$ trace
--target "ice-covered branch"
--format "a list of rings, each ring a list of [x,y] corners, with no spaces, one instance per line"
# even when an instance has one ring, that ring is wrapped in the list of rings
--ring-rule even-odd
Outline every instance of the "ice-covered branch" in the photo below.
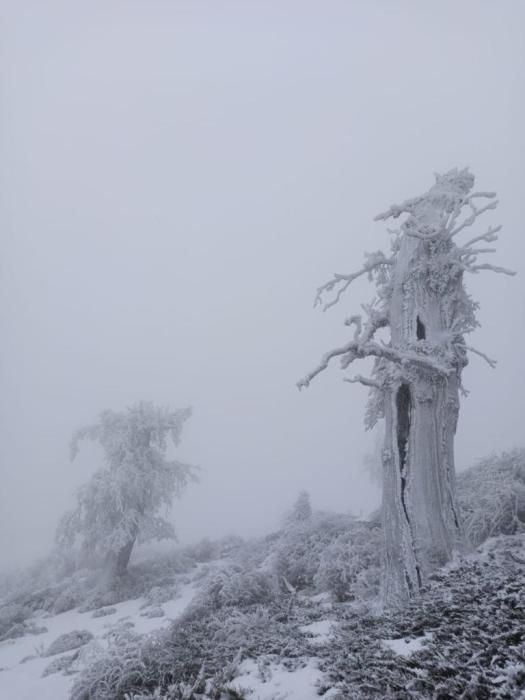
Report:
[[[497,240],[499,231],[501,231],[502,227],[503,226],[499,225],[495,227],[491,227],[483,234],[481,234],[473,238],[464,244],[461,248],[470,248],[473,244],[483,240],[483,241],[488,242],[493,242]]]
[[[310,382],[319,374],[327,368],[331,360],[336,357],[341,357],[341,365],[344,370],[356,359],[363,359],[367,357],[374,357],[386,359],[395,364],[405,367],[411,364],[447,376],[452,372],[453,368],[447,366],[427,355],[405,349],[396,349],[385,344],[374,341],[352,341],[325,354],[318,366],[297,383],[299,389],[309,386]]]
[[[378,382],[370,378],[363,377],[362,375],[357,375],[352,378],[344,378],[344,381],[350,383],[360,383],[368,387],[377,389],[382,391],[383,386]]]
[[[472,273],[476,273],[482,270],[489,270],[498,273],[512,276],[516,274],[515,272],[506,268],[496,266],[487,263],[483,264],[475,264],[477,260],[478,255],[496,252],[496,248],[476,248],[472,246],[482,241],[491,243],[498,239],[498,233],[502,227],[497,225],[496,227],[489,227],[485,233],[475,236],[462,246],[458,247],[456,251],[460,263],[465,270]],[[475,211],[481,212],[480,209]]]
[[[316,367],[297,383],[297,387],[300,389],[307,387],[314,378],[328,367],[331,360],[336,357],[344,355],[357,350],[358,344],[354,341],[351,342],[339,348],[334,349],[328,352],[322,357],[321,361]]]
[[[470,208],[471,206],[472,214],[464,220],[461,224],[448,233],[451,238],[458,234],[464,229],[473,225],[479,216],[485,212],[496,208],[498,204],[498,200],[493,200],[484,206],[478,209],[474,206],[472,202],[469,202]]]
[[[467,265],[466,268],[468,272],[476,273],[482,270],[487,270],[492,271],[496,273],[503,274],[510,276],[516,275],[516,271],[511,270],[507,268],[500,267],[485,263],[486,264],[472,265]]]
[[[337,286],[341,285],[337,291],[334,299],[324,304],[323,311],[335,305],[353,281],[363,275],[368,274],[370,277],[374,271],[384,265],[392,265],[394,261],[393,258],[387,258],[382,251],[378,251],[366,255],[367,260],[361,269],[351,274],[335,274],[331,280],[318,288],[314,303],[314,307],[323,303],[322,298],[324,293],[333,291]]]
[[[375,216],[374,221],[386,220],[391,217],[393,218],[397,218],[404,213],[412,213],[415,207],[424,200],[424,195],[413,199],[406,200],[399,205],[391,205],[389,209]]]
[[[466,256],[468,258],[477,256],[478,254],[491,253],[497,252],[497,248],[467,248],[463,249],[460,249],[460,257]]]
[[[495,368],[497,363],[497,361],[490,358],[484,353],[471,346],[467,345],[465,345],[465,349],[466,349],[476,354],[481,357],[488,363],[491,368]]]
[[[491,191],[478,191],[480,192],[475,192],[469,195],[464,201],[464,203],[469,203],[473,200],[479,198],[487,198],[492,199],[496,197],[498,193]]]

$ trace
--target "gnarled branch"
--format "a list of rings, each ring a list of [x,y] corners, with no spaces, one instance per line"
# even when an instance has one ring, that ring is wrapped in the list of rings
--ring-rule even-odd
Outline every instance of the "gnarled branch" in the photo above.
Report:
[[[485,263],[486,264],[472,265],[466,265],[465,267],[468,272],[476,273],[482,270],[487,270],[492,271],[496,273],[503,274],[510,276],[515,276],[517,272],[506,268],[500,267]]]
[[[428,369],[443,375],[447,376],[453,371],[453,367],[448,367],[426,355],[404,349],[398,350],[387,345],[378,343],[372,340],[363,342],[353,340],[348,343],[325,354],[318,366],[297,383],[299,389],[309,386],[310,382],[319,374],[327,368],[331,360],[335,357],[341,356],[341,365],[343,369],[347,368],[354,360],[369,357],[383,358],[403,367],[412,364]]]
[[[497,361],[488,357],[486,354],[469,345],[464,345],[465,349],[470,351],[476,354],[481,357],[488,363],[491,368],[495,368],[497,363]]]
[[[324,304],[323,311],[325,311],[336,304],[347,289],[354,280],[365,274],[371,275],[377,269],[384,265],[393,265],[395,259],[386,257],[382,251],[378,251],[367,255],[367,260],[361,269],[351,274],[335,274],[331,280],[318,288],[314,303],[314,307],[323,303],[322,296],[325,292],[332,292],[336,286],[341,285],[334,298],[330,301]]]
[[[478,209],[470,202],[469,204],[472,210],[472,214],[464,220],[461,224],[451,231],[449,233],[449,237],[451,238],[457,235],[464,229],[473,225],[479,216],[486,211],[491,210],[496,208],[498,204],[498,200],[493,200],[484,206]]]

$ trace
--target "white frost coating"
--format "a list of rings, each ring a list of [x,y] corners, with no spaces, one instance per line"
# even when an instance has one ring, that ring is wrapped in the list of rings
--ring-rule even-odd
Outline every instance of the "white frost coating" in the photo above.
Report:
[[[232,689],[240,689],[247,692],[245,696],[251,700],[320,700],[317,691],[317,684],[320,680],[322,675],[318,668],[315,658],[310,658],[303,667],[290,671],[280,665],[273,663],[265,664],[248,659],[241,663],[238,675],[230,685]]]
[[[344,378],[370,387],[370,397],[365,421],[367,428],[373,427],[379,418],[385,418],[385,442],[383,452],[383,513],[385,544],[384,601],[389,604],[397,604],[418,593],[432,569],[450,560],[455,549],[462,547],[463,537],[455,503],[455,476],[453,444],[459,409],[459,392],[466,394],[461,382],[461,373],[467,362],[467,351],[479,354],[492,368],[496,362],[464,342],[464,337],[479,325],[476,316],[477,304],[466,292],[463,282],[464,272],[476,273],[485,270],[512,275],[512,271],[486,263],[478,263],[478,256],[492,253],[496,249],[477,245],[496,241],[501,227],[491,227],[462,244],[456,242],[458,235],[475,224],[481,215],[497,206],[494,192],[473,192],[474,176],[466,169],[454,169],[436,179],[435,184],[425,194],[391,207],[375,219],[407,217],[393,234],[390,257],[379,251],[369,255],[362,269],[351,275],[339,274],[317,290],[316,303],[328,308],[339,300],[353,280],[365,273],[376,284],[376,296],[370,304],[362,306],[366,316],[351,316],[346,323],[354,327],[353,337],[347,344],[326,353],[319,364],[297,386],[305,387],[338,356],[344,370],[357,359],[375,357],[372,377]],[[390,327],[390,341],[386,343],[375,340],[376,330]],[[323,294],[334,292],[332,300],[324,301]]]
[[[133,633],[146,634],[165,627],[184,612],[196,593],[195,583],[189,583],[182,586],[177,597],[162,604],[166,616],[159,618],[148,618],[141,615],[142,607],[146,601],[144,597],[115,604],[116,611],[112,616],[94,618],[91,612],[83,613],[73,610],[55,615],[42,617],[36,616],[31,619],[40,626],[45,626],[48,631],[38,635],[26,635],[17,639],[0,642],[0,694],[1,700],[68,700],[75,676],[56,673],[42,677],[42,673],[54,657],[43,657],[38,654],[61,634],[75,630],[89,630],[94,636],[97,644],[105,651],[111,642],[109,634],[112,630],[117,630],[120,624],[127,622],[133,622]],[[22,659],[29,656],[33,657],[22,663]],[[82,659],[85,664],[90,659]],[[66,652],[63,656],[68,656],[70,652]]]
[[[321,620],[305,625],[304,625],[299,628],[301,632],[311,638],[311,644],[316,645],[322,645],[328,642],[333,633],[335,624],[333,620]]]
[[[382,644],[398,655],[407,657],[416,652],[422,649],[427,641],[431,641],[433,636],[431,632],[424,635],[413,639],[398,639],[382,640]]]
[[[174,411],[156,407],[147,402],[141,402],[122,412],[103,411],[97,424],[80,429],[74,434],[71,445],[71,458],[75,458],[81,440],[88,439],[99,442],[104,451],[106,465],[95,473],[89,482],[78,491],[76,509],[64,515],[57,530],[57,542],[62,549],[72,548],[79,539],[84,557],[105,559],[111,573],[122,574],[126,569],[135,542],[174,537],[173,526],[158,513],[162,509],[169,509],[175,496],[179,496],[189,482],[196,480],[195,467],[166,457],[168,436],[178,446],[184,424],[191,414],[190,408]]]

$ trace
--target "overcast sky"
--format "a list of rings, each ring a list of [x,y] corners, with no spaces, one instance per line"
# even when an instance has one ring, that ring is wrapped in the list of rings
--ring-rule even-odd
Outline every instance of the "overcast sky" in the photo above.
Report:
[[[192,405],[195,413],[186,427],[179,456],[202,466],[202,481],[174,505],[173,520],[183,541],[233,532],[248,535],[272,530],[303,487],[310,491],[313,507],[367,514],[380,495],[362,466],[375,441],[363,428],[366,388],[345,384],[337,364],[300,393],[294,383],[319,361],[321,353],[349,338],[342,321],[374,294],[365,281],[357,283],[338,308],[323,313],[311,307],[316,287],[334,273],[359,269],[364,250],[388,249],[390,235],[372,217],[393,203],[426,191],[435,173],[469,165],[480,189],[497,189],[501,205],[482,222],[504,224],[494,263],[516,268],[515,279],[487,273],[466,279],[470,291],[481,302],[481,327],[468,341],[500,362],[494,371],[475,356],[464,374],[470,397],[462,401],[456,452],[459,469],[490,452],[524,444],[523,342],[525,337],[524,201],[525,165],[525,3],[519,1],[359,2],[144,0],[72,2],[0,1],[0,330],[1,376],[0,399],[0,558],[5,565],[47,552],[60,513],[74,504],[74,491],[101,462],[97,449],[86,449],[77,464],[68,462],[68,442],[73,429],[93,421],[104,408],[120,410],[141,398],[175,408]]]

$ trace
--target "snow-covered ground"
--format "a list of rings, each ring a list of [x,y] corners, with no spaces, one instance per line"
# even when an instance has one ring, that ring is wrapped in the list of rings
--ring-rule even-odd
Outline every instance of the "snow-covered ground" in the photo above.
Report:
[[[251,659],[245,659],[240,665],[236,676],[229,686],[235,689],[244,692],[248,698],[255,700],[319,700],[318,686],[323,676],[318,666],[318,660],[315,656],[305,657],[298,667],[291,670],[284,665],[262,658],[257,660]],[[326,644],[330,640],[335,624],[334,620],[324,619],[303,626],[299,629],[308,638],[313,646]],[[323,697],[327,698],[326,693]]]
[[[322,675],[317,666],[316,658],[310,658],[304,667],[289,671],[281,665],[272,664],[263,666],[252,659],[247,659],[241,663],[238,674],[231,684],[232,688],[244,691],[249,698],[255,700],[319,700],[316,685]]]
[[[147,617],[146,598],[140,598],[122,602],[107,608],[115,612],[108,615],[93,617],[93,611],[81,612],[77,609],[55,615],[44,613],[30,618],[35,627],[46,627],[47,631],[40,634],[28,634],[19,638],[0,642],[0,700],[67,700],[76,674],[59,672],[43,675],[46,668],[55,660],[72,654],[72,650],[50,656],[43,656],[50,644],[63,634],[77,630],[90,632],[93,636],[72,666],[73,671],[78,671],[111,643],[112,633],[127,624],[132,625],[131,632],[143,635],[161,629],[177,618],[187,608],[199,589],[199,577],[194,575],[191,580],[180,587],[177,597],[161,605],[164,617]],[[231,688],[242,689],[252,700],[314,700],[318,698],[317,685],[322,675],[315,657],[305,657],[297,668],[291,670],[271,659],[246,659],[240,665],[236,676],[231,684]],[[336,623],[332,620],[321,620],[301,627],[301,631],[313,646],[327,644]],[[212,568],[220,567],[225,561],[217,560]]]
[[[407,657],[416,652],[422,649],[426,642],[431,641],[433,637],[432,633],[425,633],[424,635],[411,639],[406,639],[402,638],[398,639],[388,639],[382,640],[382,644],[398,655]]]
[[[95,642],[103,648],[109,644],[108,633],[127,622],[133,623],[132,631],[139,634],[146,634],[167,625],[184,611],[196,592],[195,583],[188,583],[181,587],[178,597],[163,604],[164,617],[144,617],[144,598],[125,601],[110,607],[116,611],[109,616],[93,617],[93,612],[81,612],[73,610],[52,616],[35,616],[32,620],[40,627],[46,627],[48,631],[37,635],[29,635],[0,643],[0,699],[8,700],[67,700],[75,676],[56,673],[42,677],[43,670],[55,659],[67,655],[72,651],[52,656],[42,656],[43,653],[56,638],[65,633],[77,630],[87,630],[93,634]],[[34,657],[24,661],[25,657]]]

